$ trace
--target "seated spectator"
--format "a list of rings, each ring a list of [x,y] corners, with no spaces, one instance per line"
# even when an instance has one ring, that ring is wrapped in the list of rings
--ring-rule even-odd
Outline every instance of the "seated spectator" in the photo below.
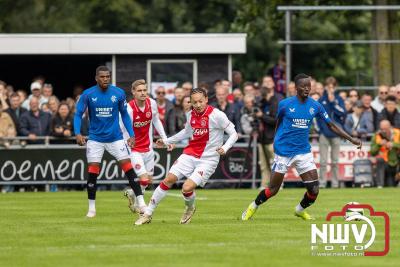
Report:
[[[396,105],[396,98],[393,96],[388,96],[385,100],[385,107],[379,115],[378,114],[379,121],[386,120],[388,120],[394,128],[400,128],[400,112],[397,110]]]
[[[383,110],[386,97],[388,96],[389,88],[387,85],[380,85],[378,89],[378,97],[377,95],[373,101],[372,100],[371,106],[379,113]]]
[[[39,108],[40,108],[42,104],[47,102],[47,100],[43,98],[41,94],[42,84],[38,82],[33,82],[31,85],[30,90],[31,88],[31,95],[22,103],[22,107],[23,107],[28,110],[29,110],[30,106],[30,101],[32,97],[36,97],[38,99],[39,103]]]
[[[355,89],[351,89],[349,92],[349,99],[351,102],[353,106],[359,99],[360,101],[358,91]]]
[[[364,107],[362,102],[361,101],[357,101],[353,107],[353,113],[347,115],[345,122],[344,128],[346,131],[348,133],[354,137],[361,137],[374,132],[374,127],[372,122],[372,118],[366,116],[370,116],[373,114],[368,113],[364,113]]]
[[[168,121],[168,124],[167,121],[167,117],[173,109],[173,104],[165,97],[166,93],[166,91],[164,87],[161,86],[156,89],[156,99],[159,115],[159,117],[163,125],[167,135],[172,135],[170,134],[174,132],[175,127],[174,123],[172,121]],[[186,84],[185,82],[184,85]]]
[[[20,131],[22,136],[27,136],[30,143],[45,143],[42,141],[37,139],[38,136],[47,136],[50,134],[51,116],[49,113],[44,112],[39,109],[39,98],[34,96],[30,100],[29,104],[30,106],[30,110],[21,115],[20,122]]]
[[[21,107],[22,101],[21,103],[20,96],[16,93],[15,93],[11,95],[10,100],[10,106],[6,111],[10,116],[17,130],[17,135],[20,135],[19,128],[20,127],[19,122],[21,115],[27,111],[26,109]]]
[[[374,131],[378,130],[379,126],[378,117],[378,112],[371,106],[372,100],[372,96],[366,93],[361,97],[361,100],[363,104],[364,108],[364,113],[369,113],[369,116],[367,117],[371,117],[372,115],[372,122],[374,126]]]
[[[9,102],[8,98],[7,89],[6,90],[7,84],[5,82],[0,80],[0,102],[2,105],[2,109],[5,110],[9,108]]]
[[[9,148],[10,146],[10,142],[7,138],[12,138],[16,136],[16,128],[14,124],[12,119],[9,114],[3,111],[3,105],[0,101],[0,145],[4,146],[5,148]]]
[[[73,129],[73,117],[70,111],[70,109],[67,103],[63,102],[59,105],[57,113],[54,116],[51,123],[51,135],[55,137],[63,137],[67,138],[72,136],[74,132]],[[73,141],[71,140],[57,140],[52,142],[53,143],[73,143]]]
[[[398,152],[400,148],[400,129],[394,129],[388,120],[382,120],[380,123],[380,128],[378,132],[372,137],[371,146],[371,155],[375,157],[377,165],[375,180],[375,185],[379,187],[386,186],[395,186],[395,176],[399,165],[399,161]]]
[[[47,101],[49,112],[53,115],[57,114],[59,106],[59,101],[57,97],[55,96],[50,96],[48,99],[48,103]],[[43,111],[43,106],[41,108]]]

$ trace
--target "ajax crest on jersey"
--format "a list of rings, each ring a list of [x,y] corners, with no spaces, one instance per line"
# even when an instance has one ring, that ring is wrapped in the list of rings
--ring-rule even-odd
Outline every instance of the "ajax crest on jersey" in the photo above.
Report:
[[[150,118],[151,116],[151,112],[147,112],[146,114],[146,118]]]

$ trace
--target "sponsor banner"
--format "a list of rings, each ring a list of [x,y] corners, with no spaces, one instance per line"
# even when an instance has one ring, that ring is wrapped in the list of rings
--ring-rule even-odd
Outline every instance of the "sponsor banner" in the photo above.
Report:
[[[35,148],[12,150],[0,150],[0,184],[18,184],[57,183],[74,184],[85,183],[87,176],[86,149],[73,147],[69,148]],[[234,147],[220,160],[219,165],[211,179],[241,179],[250,181],[252,177],[252,165],[251,152],[244,148],[238,147]],[[171,152],[167,152],[166,149],[155,149],[155,157],[154,180],[160,180],[164,178],[175,160],[182,154],[182,148],[176,148]],[[99,183],[126,183],[124,175],[116,160],[106,152],[103,157],[99,179]],[[250,153],[247,158],[245,153]]]

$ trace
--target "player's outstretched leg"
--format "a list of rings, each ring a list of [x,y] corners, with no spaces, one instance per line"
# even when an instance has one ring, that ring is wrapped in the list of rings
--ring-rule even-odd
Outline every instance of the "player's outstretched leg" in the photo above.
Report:
[[[136,197],[136,200],[138,204],[140,211],[143,212],[146,205],[144,201],[143,194],[140,186],[139,183],[134,180],[135,176],[135,175],[130,159],[126,159],[128,160],[121,160],[119,163],[127,178],[130,186],[133,192]]]
[[[180,224],[189,224],[196,210],[195,204],[195,200],[196,194],[194,190],[197,186],[192,180],[188,179],[187,179],[183,185],[182,188],[182,193],[185,203],[185,209],[180,221]]]
[[[315,201],[316,200],[319,193],[319,184],[317,172],[315,169],[300,175],[307,190],[304,195],[302,200],[301,201],[296,207],[295,212],[295,216],[302,218],[304,220],[314,220],[314,218],[309,214],[305,211],[305,209],[312,205]]]
[[[283,180],[285,174],[280,173],[276,172],[273,172],[272,175],[269,186],[265,189],[261,190],[255,200],[252,202],[250,204],[247,208],[242,214],[242,220],[248,220],[252,218],[259,206],[260,205],[278,193]]]
[[[100,172],[100,167],[99,163],[88,163],[88,171],[87,190],[89,206],[87,216],[88,218],[92,218],[96,216],[96,210],[95,203],[97,187],[97,178]]]
[[[176,182],[178,178],[173,174],[172,173],[168,173],[167,177],[163,180],[155,190],[146,209],[145,208],[144,212],[135,223],[135,225],[140,225],[150,223],[152,219],[152,215],[157,206],[166,195],[167,195],[168,191],[172,185]]]

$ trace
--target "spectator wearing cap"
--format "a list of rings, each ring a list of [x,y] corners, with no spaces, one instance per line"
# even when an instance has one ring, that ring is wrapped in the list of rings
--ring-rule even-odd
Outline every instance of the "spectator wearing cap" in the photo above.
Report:
[[[354,104],[353,109],[353,113],[347,115],[345,123],[344,128],[346,132],[355,137],[361,137],[374,132],[374,126],[372,122],[372,118],[366,117],[368,116],[372,116],[372,114],[368,113],[364,113],[364,107],[363,103],[359,100]]]
[[[10,106],[6,111],[10,116],[17,130],[17,135],[18,135],[22,134],[19,132],[19,122],[21,115],[28,111],[27,110],[27,109],[21,107],[21,100],[19,94],[15,93],[13,93],[10,98]]]
[[[43,98],[41,94],[42,84],[39,82],[36,81],[32,83],[30,87],[31,91],[31,95],[23,102],[22,107],[23,107],[28,110],[30,109],[30,101],[32,97],[36,97],[38,100],[39,102],[39,106],[40,108],[42,104],[47,102],[47,100]]]
[[[396,105],[396,99],[394,96],[390,95],[385,100],[385,107],[379,115],[378,118],[379,121],[386,120],[388,120],[394,128],[400,128],[400,112],[397,110]]]
[[[378,94],[372,102],[371,105],[379,114],[384,108],[385,100],[388,95],[389,91],[389,87],[386,85],[380,85],[378,89]]]
[[[1,145],[7,148],[10,146],[10,141],[6,138],[11,138],[16,136],[16,129],[12,119],[8,113],[3,111],[3,107],[1,101],[0,104],[0,145]]]
[[[376,168],[375,185],[379,187],[386,186],[395,186],[395,176],[399,165],[400,135],[400,129],[393,128],[388,120],[382,120],[380,123],[380,128],[378,132],[372,137],[371,144],[371,149],[370,151],[372,156],[375,156],[376,162],[377,167]]]
[[[50,135],[51,115],[50,113],[44,112],[39,109],[39,98],[35,96],[32,96],[29,103],[30,107],[30,110],[22,115],[20,119],[20,131],[23,136],[27,136],[31,144],[32,143],[43,143],[43,141],[37,141],[37,136],[46,136]]]
[[[326,185],[328,154],[330,147],[331,171],[331,187],[339,187],[339,178],[338,163],[341,141],[339,137],[326,126],[328,125],[320,119],[317,119],[318,125],[320,132],[319,144],[320,154],[320,179],[321,187],[325,187]],[[322,96],[319,101],[325,109],[330,118],[334,121],[336,125],[343,128],[346,117],[346,112],[343,99],[338,94],[336,90],[337,82],[334,77],[328,77],[325,82],[326,88]]]

